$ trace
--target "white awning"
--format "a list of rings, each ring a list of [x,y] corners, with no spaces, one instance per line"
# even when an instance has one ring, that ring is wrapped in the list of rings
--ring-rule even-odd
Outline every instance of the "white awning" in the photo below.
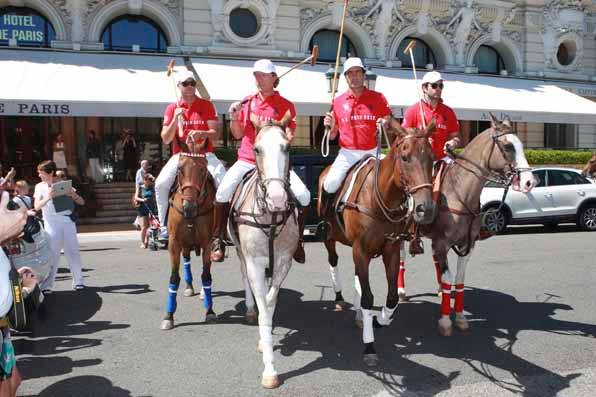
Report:
[[[0,49],[0,115],[140,117],[162,117],[165,107],[175,100],[175,87],[166,74],[167,65],[172,57],[163,55],[107,54],[93,53],[55,52],[43,50]],[[492,110],[499,118],[508,115],[513,121],[582,124],[596,124],[596,103],[567,91],[550,82],[512,78],[444,73],[445,85],[444,98],[462,120],[477,120],[488,119],[488,112]],[[193,58],[193,62],[219,112],[226,112],[231,102],[244,98],[256,90],[251,71],[252,61],[211,58]],[[295,103],[299,115],[321,115],[329,110],[330,95],[325,73],[329,65],[305,66],[282,78],[279,89],[282,94]],[[378,77],[376,89],[385,94],[396,116],[400,116],[406,108],[417,101],[417,90],[410,71],[384,68],[373,68]],[[279,75],[293,65],[288,63],[277,63]],[[176,70],[184,68],[182,57],[176,57]],[[343,92],[346,87],[342,78],[338,92]]]

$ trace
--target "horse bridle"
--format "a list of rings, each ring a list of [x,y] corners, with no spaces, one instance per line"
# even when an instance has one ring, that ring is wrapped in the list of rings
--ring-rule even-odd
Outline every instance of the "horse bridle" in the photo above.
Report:
[[[377,121],[377,149],[375,166],[374,171],[374,188],[375,198],[380,209],[387,221],[394,224],[401,222],[410,217],[413,209],[412,200],[413,202],[413,194],[422,189],[427,188],[432,189],[432,183],[425,183],[413,187],[409,187],[408,184],[402,182],[403,179],[400,172],[400,185],[405,194],[405,199],[403,203],[396,208],[389,208],[382,199],[378,183],[378,176],[380,164],[379,158],[381,147],[381,136],[385,133],[382,121]],[[396,154],[399,147],[408,139],[427,139],[426,135],[409,134],[402,137],[394,144],[395,146]],[[399,218],[395,218],[390,214],[406,211],[405,215]],[[396,157],[395,162],[400,160]]]
[[[202,180],[201,184],[199,185],[193,182],[189,182],[182,184],[180,183],[181,179],[181,170],[179,166],[177,170],[178,187],[177,192],[181,197],[183,201],[188,201],[192,202],[195,201],[195,206],[198,207],[203,203],[207,196],[207,192],[206,185],[209,178],[207,167],[205,165],[205,176]],[[199,158],[206,158],[205,154],[199,153],[193,153],[181,152],[178,154],[182,157]],[[193,189],[198,193],[196,200],[193,200],[192,196],[186,193],[189,189]],[[172,199],[171,206],[184,215],[184,211],[176,206]],[[210,208],[202,212],[198,212],[193,218],[195,218],[211,210]]]

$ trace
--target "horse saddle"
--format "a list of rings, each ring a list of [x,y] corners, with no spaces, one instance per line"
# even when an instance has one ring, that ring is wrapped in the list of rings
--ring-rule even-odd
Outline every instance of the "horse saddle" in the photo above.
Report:
[[[361,178],[358,182],[358,177],[360,173],[369,163],[374,165],[375,157],[371,155],[367,155],[351,166],[342,183],[335,200],[334,205],[335,212],[342,212],[346,204],[350,203],[349,199],[352,193],[355,189],[360,190],[366,178]],[[372,170],[370,166],[366,174]]]
[[[435,172],[433,177],[432,200],[436,205],[440,205],[440,201],[441,189],[445,176],[448,170],[452,167],[452,163],[447,163],[443,161],[439,161],[434,167]]]

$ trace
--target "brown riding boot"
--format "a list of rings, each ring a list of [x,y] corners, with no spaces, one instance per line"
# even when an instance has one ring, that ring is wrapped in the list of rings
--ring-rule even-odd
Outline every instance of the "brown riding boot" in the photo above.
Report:
[[[415,223],[412,223],[409,228],[409,232],[411,237],[409,244],[409,252],[412,257],[424,253],[424,250],[421,239],[417,232],[417,228]]]
[[[214,202],[214,223],[212,236],[213,236],[211,251],[211,260],[214,262],[223,262],[225,255],[225,246],[224,239],[229,212],[230,204],[228,203],[224,203]]]
[[[299,238],[296,250],[294,253],[293,257],[295,261],[302,264],[305,263],[305,259],[304,240],[303,238],[304,234],[304,211],[302,207],[298,206],[298,214],[297,219],[299,230]]]

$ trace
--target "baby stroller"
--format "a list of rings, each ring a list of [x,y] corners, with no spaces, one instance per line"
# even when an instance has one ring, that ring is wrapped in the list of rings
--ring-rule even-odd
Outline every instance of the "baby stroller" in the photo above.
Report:
[[[147,233],[148,241],[148,245],[151,251],[156,251],[160,249],[160,248],[167,249],[168,242],[159,239],[160,231],[160,223],[158,219],[147,204],[143,202],[141,205],[145,206],[148,212],[148,217],[149,227]]]

